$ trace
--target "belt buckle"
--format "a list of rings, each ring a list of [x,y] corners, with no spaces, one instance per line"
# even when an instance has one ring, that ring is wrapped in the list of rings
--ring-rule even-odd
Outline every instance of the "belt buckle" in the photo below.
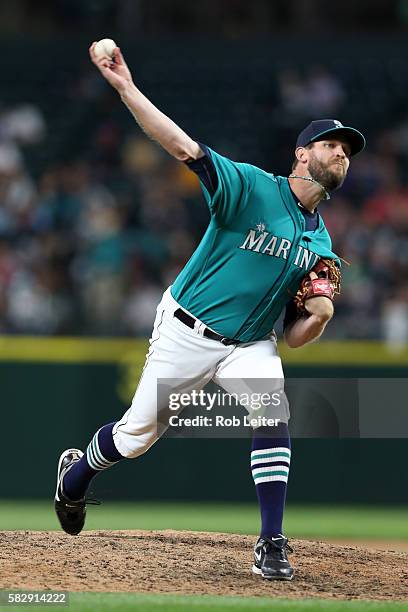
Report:
[[[234,344],[234,341],[226,337],[224,337],[219,341],[223,344],[227,346],[230,345]]]

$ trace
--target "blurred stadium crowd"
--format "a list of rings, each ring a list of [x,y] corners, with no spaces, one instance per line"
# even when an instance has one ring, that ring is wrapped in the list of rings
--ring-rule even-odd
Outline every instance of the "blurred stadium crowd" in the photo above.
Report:
[[[161,33],[170,31],[235,36],[247,33],[276,31],[283,28],[300,31],[345,30],[355,29],[405,29],[408,19],[408,0],[359,0],[355,2],[331,3],[324,0],[259,0],[252,2],[246,0],[209,0],[199,3],[189,3],[184,0],[101,0],[43,0],[39,3],[34,0],[14,0],[13,3],[0,3],[0,17],[19,29],[37,29],[44,32],[48,29],[64,31],[81,29],[114,30],[133,35]]]
[[[171,159],[143,135],[120,102],[92,68],[88,65],[75,80],[67,83],[61,93],[65,100],[64,115],[75,116],[74,102],[91,109],[81,133],[71,133],[70,154],[43,159],[40,152],[51,148],[60,126],[41,104],[21,102],[4,103],[0,115],[0,333],[26,334],[149,335],[157,304],[163,289],[170,284],[189,257],[204,231],[209,217],[196,177],[182,164]],[[386,339],[396,347],[408,341],[408,182],[408,112],[398,112],[391,127],[376,130],[370,122],[355,125],[366,133],[369,148],[351,163],[350,175],[341,191],[319,209],[333,238],[334,250],[345,260],[343,292],[336,304],[336,315],[326,332],[326,337]],[[256,162],[270,172],[288,173],[296,134],[312,118],[334,117],[349,123],[351,103],[357,103],[340,71],[320,65],[301,73],[289,65],[276,72],[270,88],[255,92],[252,108],[248,102],[230,110],[235,121],[248,125],[250,117],[260,113],[269,117],[267,129],[254,129],[251,140],[244,134],[240,140],[239,124],[207,143],[205,129],[200,130],[200,118],[195,116],[195,134],[220,153],[240,161]],[[359,100],[360,117],[364,116],[367,100]],[[283,168],[282,151],[288,164]]]

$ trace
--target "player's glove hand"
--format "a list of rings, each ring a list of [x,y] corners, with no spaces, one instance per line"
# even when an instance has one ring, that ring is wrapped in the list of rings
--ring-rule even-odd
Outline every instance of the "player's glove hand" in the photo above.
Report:
[[[303,279],[294,299],[299,316],[308,313],[305,305],[306,301],[315,297],[326,297],[333,301],[335,295],[340,294],[341,286],[341,275],[340,270],[334,261],[329,259],[321,259],[314,267]]]

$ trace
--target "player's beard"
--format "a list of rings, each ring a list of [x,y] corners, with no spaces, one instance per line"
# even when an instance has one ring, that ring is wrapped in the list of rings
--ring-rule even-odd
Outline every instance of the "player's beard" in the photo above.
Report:
[[[309,158],[308,170],[311,177],[321,185],[329,192],[338,189],[343,183],[345,179],[346,173],[334,169],[333,163],[330,165],[325,164],[319,160],[314,155]]]

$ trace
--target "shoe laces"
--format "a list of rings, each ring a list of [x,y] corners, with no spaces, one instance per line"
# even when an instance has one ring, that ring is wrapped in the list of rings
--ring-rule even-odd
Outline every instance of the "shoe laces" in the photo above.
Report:
[[[293,549],[292,548],[289,544],[287,538],[283,538],[283,545],[278,543],[278,542],[267,537],[263,537],[264,541],[270,545],[275,549],[282,552],[283,551],[287,551],[291,553],[293,553]]]

